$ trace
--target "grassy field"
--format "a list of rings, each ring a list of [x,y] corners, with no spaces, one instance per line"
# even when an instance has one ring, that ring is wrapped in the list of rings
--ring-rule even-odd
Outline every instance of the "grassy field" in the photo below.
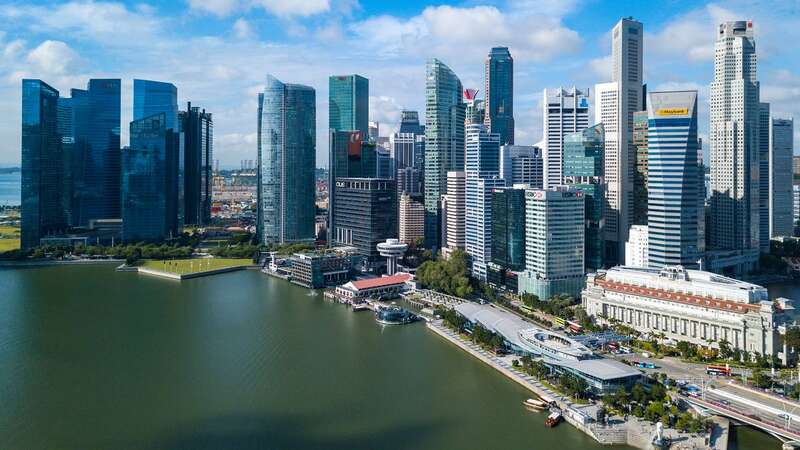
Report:
[[[165,261],[161,260],[147,260],[139,264],[140,267],[145,267],[151,269],[164,271],[181,275],[226,268],[252,265],[252,259],[212,258],[203,258],[201,259],[191,259],[169,260]]]
[[[20,246],[20,231],[18,227],[3,225],[0,228],[0,252],[3,252],[11,250],[17,250]]]

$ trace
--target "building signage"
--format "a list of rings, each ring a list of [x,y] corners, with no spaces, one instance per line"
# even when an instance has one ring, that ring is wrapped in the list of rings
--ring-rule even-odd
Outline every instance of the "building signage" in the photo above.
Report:
[[[689,113],[688,108],[665,108],[656,110],[656,115],[661,117],[668,116],[675,116],[688,115]]]

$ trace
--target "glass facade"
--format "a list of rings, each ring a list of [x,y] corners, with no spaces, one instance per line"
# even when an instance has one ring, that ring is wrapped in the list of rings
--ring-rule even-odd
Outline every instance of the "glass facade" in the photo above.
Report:
[[[212,187],[213,177],[213,121],[212,114],[193,106],[188,102],[187,111],[179,111],[179,120],[180,132],[183,138],[183,150],[182,155],[184,170],[183,194],[184,198],[184,224],[204,225],[209,223],[211,218]]]
[[[439,248],[441,235],[441,215],[440,206],[441,196],[447,192],[447,171],[463,171],[465,154],[464,137],[465,106],[463,102],[463,87],[460,80],[450,68],[436,58],[426,62],[426,113],[424,166],[425,246],[429,248]]]
[[[634,197],[633,224],[647,225],[647,209],[648,195],[647,191],[648,151],[648,122],[647,111],[633,112],[633,144],[636,150],[633,199]]]
[[[122,237],[124,242],[158,242],[179,234],[182,223],[179,208],[177,169],[179,158],[178,138],[171,128],[167,128],[167,114],[163,113],[133,121],[130,125],[130,146],[122,150]]]
[[[152,116],[161,113],[165,113],[166,117],[166,125],[167,129],[177,130],[178,105],[177,102],[177,87],[170,83],[147,80],[133,79],[133,86],[134,91],[133,98],[133,120],[137,120]]]
[[[264,93],[259,95],[258,140],[258,159],[259,163],[258,186],[258,234],[261,242],[266,244],[296,242],[313,242],[315,238],[315,217],[316,117],[315,90],[307,86],[283,83],[268,74]]]
[[[491,133],[499,134],[501,145],[514,143],[513,93],[513,60],[507,47],[493,47],[486,60],[485,98],[485,122]]]
[[[505,188],[507,189],[493,189],[492,196],[491,220],[492,226],[492,246],[491,259],[493,263],[505,269],[516,271],[522,271],[525,267],[525,190],[521,189]]]
[[[602,123],[579,132],[567,134],[564,138],[564,160],[563,171],[565,182],[584,193],[585,201],[585,269],[590,270],[596,270],[603,267],[604,231],[602,227],[605,197],[603,180],[604,162],[604,127]]]
[[[120,141],[121,99],[120,95],[121,83],[119,79],[90,79],[88,86],[87,131],[86,140],[87,146],[81,175],[83,189],[78,200],[80,207],[80,226],[86,226],[90,220],[99,219],[120,218]]]
[[[369,96],[369,80],[359,75],[347,75],[345,76],[330,76],[329,81],[329,129],[344,131],[361,131],[363,136],[368,136]]]
[[[63,187],[61,139],[58,128],[59,92],[40,80],[22,79],[21,159],[21,248],[38,247],[40,238],[63,230],[66,226],[62,191]]]

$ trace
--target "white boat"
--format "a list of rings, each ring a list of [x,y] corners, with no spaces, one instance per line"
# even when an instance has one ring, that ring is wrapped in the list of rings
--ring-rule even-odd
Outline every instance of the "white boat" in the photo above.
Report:
[[[524,401],[523,400],[523,405],[530,408],[533,408],[538,410],[542,410],[548,407],[548,403],[547,403],[543,401],[531,398],[528,399]]]

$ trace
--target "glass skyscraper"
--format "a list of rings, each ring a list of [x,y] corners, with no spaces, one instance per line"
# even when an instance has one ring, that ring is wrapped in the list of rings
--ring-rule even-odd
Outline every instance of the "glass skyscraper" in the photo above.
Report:
[[[130,123],[130,146],[122,150],[122,238],[124,242],[157,242],[178,235],[182,224],[182,217],[178,211],[181,207],[178,194],[179,186],[178,180],[179,144],[177,136],[172,129],[167,127],[167,114],[163,112]]]
[[[205,225],[211,221],[211,211],[213,172],[212,164],[213,158],[213,125],[212,114],[188,103],[187,110],[179,112],[179,129],[183,139],[184,148],[182,157],[183,163],[183,187],[185,224]]]
[[[491,221],[492,233],[492,242],[491,261],[502,268],[514,271],[522,271],[525,267],[525,190],[517,188],[495,188],[492,193]]]
[[[134,91],[133,98],[133,120],[138,120],[164,112],[166,117],[166,128],[169,129],[177,130],[178,105],[177,102],[177,87],[171,83],[162,82],[147,80],[133,79],[133,86]]]
[[[359,75],[348,75],[344,76],[329,76],[329,129],[341,131],[361,131],[365,140],[368,135],[369,95],[369,80]]]
[[[21,248],[38,247],[40,238],[50,234],[63,231],[66,226],[62,193],[62,148],[58,125],[59,92],[40,80],[22,79],[21,159]]]
[[[604,137],[605,133],[603,124],[597,124],[582,131],[565,135],[563,145],[563,172],[565,183],[583,192],[585,200],[585,269],[596,270],[603,267],[604,238],[602,225],[605,199],[603,171],[604,165]]]
[[[120,89],[121,83],[119,79],[90,79],[88,86],[87,131],[86,140],[87,146],[81,176],[82,191],[79,192],[80,226],[86,226],[90,220],[99,219],[120,218],[120,136],[121,104]]]
[[[285,84],[268,74],[264,92],[259,95],[258,122],[258,218],[257,225],[259,240],[266,244],[294,242],[313,242],[315,238],[315,194],[316,124],[315,91],[311,87],[294,84]]]
[[[501,145],[514,143],[513,93],[513,60],[507,47],[493,47],[487,57],[485,65],[485,122],[491,133],[499,134]]]
[[[658,268],[669,265],[681,265],[688,268],[697,268],[701,257],[698,247],[698,203],[703,201],[699,190],[697,122],[697,91],[692,91],[648,92],[648,258],[650,267]]]
[[[440,248],[441,213],[440,208],[441,196],[447,192],[447,171],[463,171],[465,154],[464,137],[465,106],[463,102],[463,87],[459,79],[449,67],[437,59],[427,61],[426,70],[426,128],[424,171],[425,227],[425,245],[429,248]]]

